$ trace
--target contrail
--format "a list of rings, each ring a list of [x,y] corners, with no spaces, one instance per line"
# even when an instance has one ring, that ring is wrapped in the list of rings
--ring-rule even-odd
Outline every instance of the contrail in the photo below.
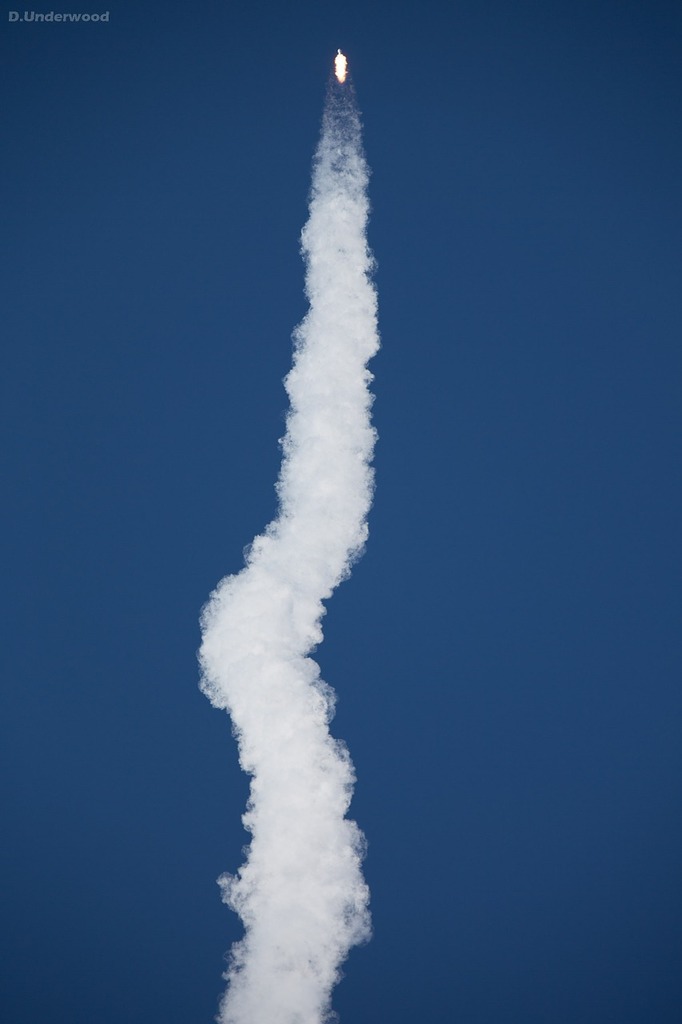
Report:
[[[214,705],[230,712],[243,770],[252,776],[249,803],[242,821],[252,837],[245,863],[236,873],[219,878],[225,902],[242,917],[246,936],[232,948],[219,1024],[318,1024],[329,1019],[332,989],[350,947],[370,937],[369,892],[360,871],[365,839],[355,823],[346,817],[356,776],[346,746],[328,733],[335,697],[309,653],[322,641],[323,602],[349,573],[365,542],[373,487],[371,460],[376,435],[371,423],[368,361],[378,350],[376,295],[370,279],[374,263],[366,242],[368,172],[362,148],[360,120],[340,50],[325,107],[321,137],[314,159],[309,217],[302,234],[309,312],[294,333],[294,362],[285,382],[290,401],[278,486],[278,517],[252,542],[243,571],[222,580],[202,613],[201,687]]]

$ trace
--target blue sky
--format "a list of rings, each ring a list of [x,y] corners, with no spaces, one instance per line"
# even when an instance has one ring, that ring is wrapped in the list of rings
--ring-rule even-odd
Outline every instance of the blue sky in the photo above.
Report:
[[[228,718],[212,709],[197,687],[198,611],[221,575],[241,568],[242,550],[273,515],[291,331],[305,311],[299,242],[328,69],[338,45],[348,53],[364,118],[383,349],[374,362],[377,488],[366,555],[330,603],[318,661],[340,698],[333,731],[348,742],[359,776],[352,812],[366,833],[375,938],[351,954],[334,1002],[345,1023],[674,1024],[682,1014],[680,882],[680,401],[681,67],[682,15],[674,3],[533,3],[159,4],[111,5],[108,25],[11,24],[0,14],[6,160],[3,167],[3,674],[1,722],[5,800],[2,1017],[16,1024],[62,1019],[72,1024],[202,1024],[216,1011],[224,953],[241,932],[237,918],[220,902],[216,876],[240,864],[247,780],[239,771]]]

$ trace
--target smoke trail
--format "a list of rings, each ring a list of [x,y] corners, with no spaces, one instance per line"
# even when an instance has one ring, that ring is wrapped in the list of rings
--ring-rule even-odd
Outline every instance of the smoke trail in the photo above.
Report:
[[[364,839],[356,824],[345,817],[356,777],[345,745],[328,734],[335,698],[309,654],[322,639],[323,604],[360,554],[367,535],[366,517],[372,497],[373,475],[369,466],[376,434],[371,425],[368,361],[377,350],[376,295],[369,278],[373,264],[366,240],[368,173],[362,149],[359,117],[350,84],[330,81],[320,141],[315,155],[308,221],[302,233],[309,312],[294,333],[294,364],[284,383],[291,400],[278,487],[279,515],[252,544],[244,571],[221,581],[202,614],[202,688],[214,705],[230,712],[243,770],[252,775],[249,804],[243,820],[252,837],[246,862],[237,873],[220,878],[224,901],[242,917],[246,936],[233,948],[219,1018],[220,1024],[317,1024],[329,1018],[331,991],[350,946],[369,938],[368,890],[360,871]]]

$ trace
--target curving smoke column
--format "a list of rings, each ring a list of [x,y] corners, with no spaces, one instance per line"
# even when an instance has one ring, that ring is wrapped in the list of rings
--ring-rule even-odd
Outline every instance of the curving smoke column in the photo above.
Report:
[[[365,542],[374,479],[370,464],[376,434],[371,426],[368,360],[377,352],[376,297],[370,278],[373,262],[366,241],[368,171],[362,150],[360,122],[350,83],[331,80],[320,141],[315,157],[308,221],[302,233],[309,312],[294,334],[294,364],[284,383],[291,401],[277,490],[280,504],[278,517],[252,543],[243,572],[222,580],[202,613],[202,688],[213,704],[230,712],[242,768],[252,776],[249,804],[243,820],[252,837],[246,862],[235,874],[220,878],[224,901],[242,917],[246,935],[233,949],[218,1020],[223,1024],[317,1024],[329,1018],[331,991],[350,946],[369,938],[368,889],[362,877],[363,835],[347,817],[355,774],[345,745],[328,733],[335,699],[309,654],[322,639],[323,602],[349,573]]]

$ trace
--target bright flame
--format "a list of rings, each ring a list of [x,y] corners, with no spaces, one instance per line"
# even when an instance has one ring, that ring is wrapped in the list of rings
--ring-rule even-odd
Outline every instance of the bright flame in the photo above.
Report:
[[[335,74],[337,79],[340,83],[344,83],[347,75],[347,58],[339,49],[335,58]]]

